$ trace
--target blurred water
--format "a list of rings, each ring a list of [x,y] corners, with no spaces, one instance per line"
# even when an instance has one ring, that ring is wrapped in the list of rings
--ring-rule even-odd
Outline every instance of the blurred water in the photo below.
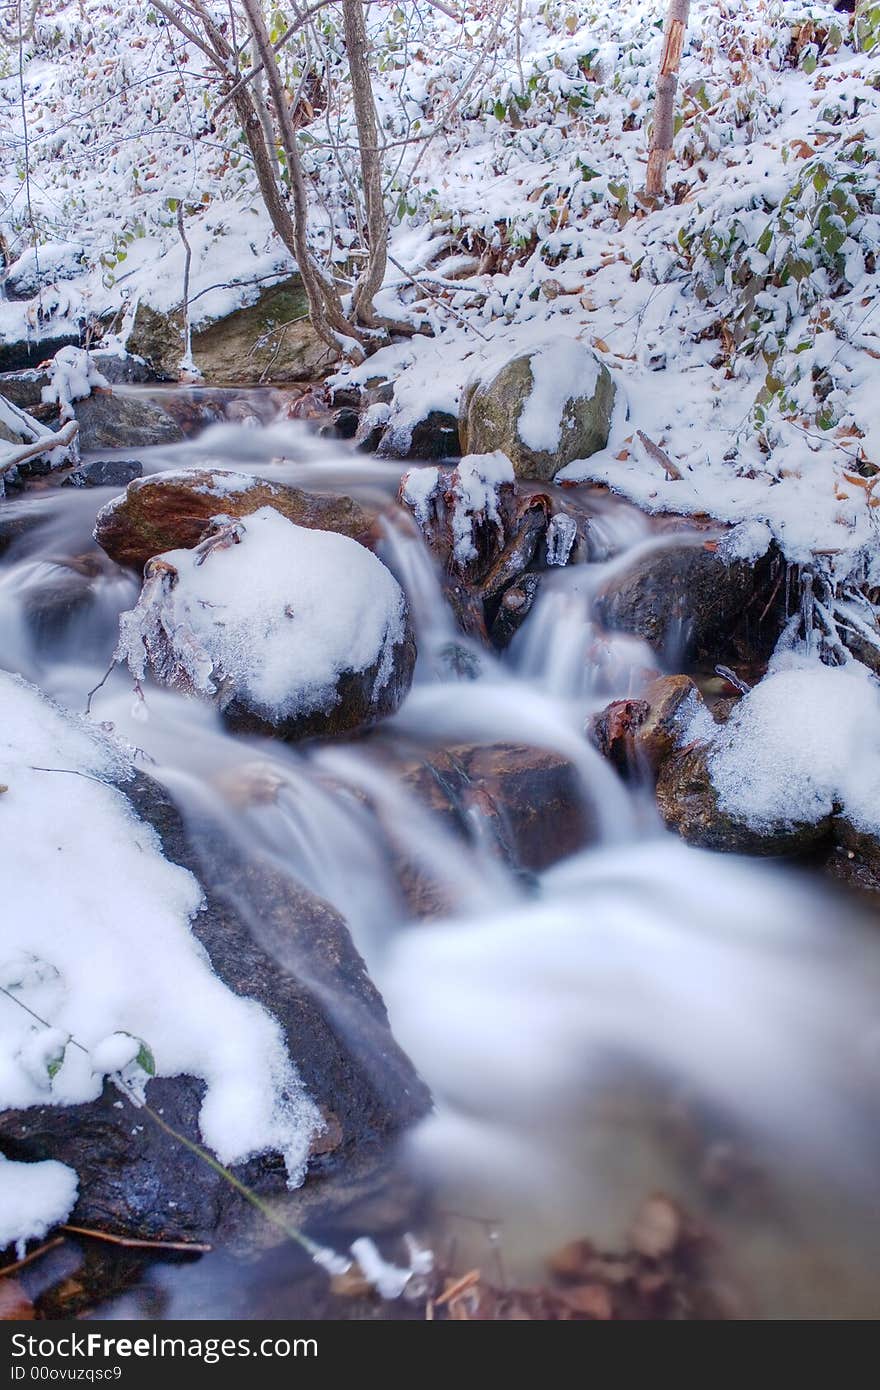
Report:
[[[190,823],[217,817],[241,847],[324,897],[342,912],[387,1002],[395,1033],[433,1089],[436,1111],[407,1142],[407,1161],[433,1184],[438,1203],[500,1223],[509,1267],[533,1276],[552,1246],[579,1234],[618,1243],[639,1200],[658,1188],[680,1197],[723,1235],[725,1257],[762,1316],[870,1316],[880,1259],[876,1165],[880,1132],[876,1079],[880,1039],[877,943],[843,900],[786,870],[692,850],[662,832],[643,796],[624,785],[584,737],[585,720],[609,699],[637,693],[657,658],[635,639],[603,632],[593,612],[593,595],[612,568],[664,542],[631,507],[596,501],[594,560],[550,574],[524,627],[502,658],[461,634],[445,601],[434,562],[393,500],[402,468],[322,443],[295,422],[274,426],[213,425],[193,441],[144,454],[147,471],[218,463],[311,488],[349,491],[386,508],[381,554],[408,592],[419,644],[416,680],[399,713],[370,738],[302,747],[228,734],[208,705],[148,686],[142,703],[124,672],[114,671],[91,699],[91,714],[133,745],[146,770],[167,784]],[[108,671],[120,612],[133,604],[138,583],[102,559],[90,538],[95,515],[111,491],[50,490],[15,507],[29,522],[0,558],[0,647],[2,661],[78,712]],[[465,838],[444,827],[402,783],[394,760],[428,759],[436,749],[503,743],[551,749],[570,761],[597,843],[541,875],[524,875],[504,861],[491,823],[471,806]],[[753,1208],[708,1181],[709,1157],[721,1144],[761,1172],[765,1198]],[[446,906],[445,918],[416,922],[394,871],[394,855],[406,859]]]

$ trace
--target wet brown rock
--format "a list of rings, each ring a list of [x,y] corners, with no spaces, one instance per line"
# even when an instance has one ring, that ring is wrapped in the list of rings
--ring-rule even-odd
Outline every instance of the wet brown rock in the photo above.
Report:
[[[571,762],[559,753],[523,744],[457,745],[422,758],[397,762],[396,767],[403,787],[453,836],[472,841],[478,824],[482,842],[493,845],[499,857],[517,872],[537,873],[589,844],[595,835],[595,824],[583,797],[579,776]],[[421,864],[414,862],[405,846],[395,840],[393,824],[385,824],[391,866],[410,910],[417,916],[432,916],[450,909],[442,889]],[[382,810],[377,808],[376,815],[382,823]]]
[[[101,509],[96,520],[95,539],[116,563],[141,571],[148,560],[169,550],[194,547],[200,540],[211,518],[220,513],[236,518],[245,517],[265,506],[271,506],[296,525],[335,532],[369,545],[374,538],[377,512],[370,512],[350,497],[315,494],[263,479],[221,470],[195,470],[153,475],[132,481],[124,494]]]
[[[825,872],[844,886],[864,895],[880,895],[880,838],[858,829],[843,816],[835,816],[833,824],[834,843],[824,863]]]
[[[662,764],[671,754],[680,740],[684,721],[689,713],[702,703],[700,694],[694,682],[686,675],[658,677],[647,686],[641,698],[613,701],[593,721],[587,732],[599,749],[622,773],[633,772],[655,776]]]
[[[661,654],[672,652],[684,661],[710,660],[713,664],[736,652],[738,643],[750,653],[772,646],[779,632],[778,592],[774,597],[777,574],[773,557],[756,563],[727,560],[714,541],[700,544],[672,539],[617,571],[597,597],[597,615],[606,628],[639,635]]]
[[[603,756],[609,759],[622,774],[637,768],[636,745],[639,730],[649,716],[650,707],[645,699],[620,699],[610,702],[602,712],[591,720],[587,728],[588,735]]]
[[[526,572],[511,584],[503,593],[490,629],[491,642],[499,649],[505,648],[511,641],[531,610],[541,584],[541,574],[534,572]]]

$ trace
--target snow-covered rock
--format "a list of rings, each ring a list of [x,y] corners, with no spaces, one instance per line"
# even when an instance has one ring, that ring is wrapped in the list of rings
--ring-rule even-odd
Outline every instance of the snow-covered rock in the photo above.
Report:
[[[161,1129],[105,1079],[111,1070],[135,1099],[141,1093],[172,1127],[209,1147],[228,1165],[250,1160],[244,1175],[260,1191],[284,1190],[283,1154],[290,1183],[301,1181],[310,1153],[372,1143],[425,1109],[425,1092],[390,1037],[384,1010],[338,913],[312,895],[237,849],[218,821],[201,824],[192,840],[163,787],[134,770],[126,750],[89,722],[62,710],[17,677],[0,672],[0,875],[5,886],[0,981],[9,994],[0,995],[0,1147],[27,1164],[0,1171],[0,1244],[39,1235],[70,1212],[79,1175],[76,1220],[143,1237],[209,1236],[219,1223],[234,1220],[241,1199],[210,1167]],[[331,995],[347,1023],[339,1029],[323,1000]],[[46,873],[47,846],[51,846],[53,872]]]
[[[57,709],[21,679],[0,673],[0,814],[8,823],[0,842],[5,903],[0,975],[5,994],[0,997],[0,1107],[8,1110],[55,1104],[67,1107],[95,1101],[102,1093],[105,1077],[92,1052],[109,1034],[122,1030],[143,1041],[145,1074],[200,1076],[206,1087],[198,1120],[202,1138],[227,1164],[270,1149],[284,1153],[292,1183],[301,1181],[311,1139],[322,1123],[286,1050],[279,1023],[251,1000],[239,998],[218,978],[189,928],[203,901],[195,877],[164,859],[157,835],[134,816],[124,794],[115,787],[131,775],[124,753],[87,723]],[[47,833],[51,839],[54,871],[46,873]],[[48,1051],[39,1045],[50,1033],[53,1043]]]
[[[563,338],[533,346],[530,350],[500,360],[493,356],[478,367],[462,393],[459,422],[463,453],[481,453],[500,449],[508,455],[518,476],[548,479],[573,460],[586,458],[603,448],[608,440],[616,391],[609,373],[593,351],[575,340]]]
[[[84,268],[86,257],[85,249],[80,243],[66,242],[41,243],[36,249],[29,247],[8,268],[2,283],[9,299],[29,299],[36,295],[41,287],[59,280],[71,279],[81,274]]]
[[[715,725],[704,709],[698,708],[680,733],[681,746],[661,767],[657,799],[666,822],[693,843],[710,848],[765,854],[801,852],[828,840],[847,845],[855,838],[859,855],[880,861],[880,681],[854,659],[840,666],[826,666],[815,655],[782,651],[774,657],[766,676],[738,702],[726,723]]]
[[[766,677],[740,701],[729,722],[715,737],[708,765],[721,807],[759,829],[800,821],[814,824],[839,811],[859,830],[876,835],[880,832],[880,684],[865,666],[854,660],[832,668],[813,658],[783,654],[776,657]]]
[[[126,661],[138,681],[148,673],[171,687],[212,698],[232,726],[294,738],[343,732],[367,725],[395,711],[410,686],[416,649],[401,587],[375,555],[345,536],[295,526],[273,507],[264,507],[238,522],[224,516],[195,550],[175,550],[156,557],[147,568],[144,587],[136,608],[121,617],[117,659]]]
[[[511,532],[516,514],[515,476],[510,459],[500,450],[489,453],[468,455],[452,470],[435,466],[412,469],[402,477],[399,500],[409,508],[428,543],[445,565],[452,567],[461,577],[478,578],[503,549]]]
[[[524,575],[548,529],[549,499],[518,485],[509,458],[499,450],[488,454],[465,455],[454,469],[431,466],[410,469],[402,478],[398,498],[410,510],[429,548],[439,561],[448,599],[464,629],[485,638],[491,629],[494,641],[493,621],[510,594],[501,647],[506,644],[530,608],[535,591],[534,576]],[[521,576],[528,586],[517,596],[512,591]]]

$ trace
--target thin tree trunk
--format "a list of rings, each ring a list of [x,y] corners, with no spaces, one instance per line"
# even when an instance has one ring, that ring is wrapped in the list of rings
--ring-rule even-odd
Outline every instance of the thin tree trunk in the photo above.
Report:
[[[362,0],[343,0],[342,6],[346,51],[352,86],[352,99],[357,128],[364,197],[368,259],[366,268],[354,290],[352,304],[354,315],[367,324],[376,324],[373,300],[384,279],[387,261],[388,222],[385,210],[377,123],[368,63],[368,40]]]
[[[264,138],[269,152],[273,170],[276,180],[280,180],[280,171],[276,149],[274,132],[266,99],[264,71],[259,61],[259,56],[255,45],[253,45],[253,65],[259,64],[259,70],[253,80],[252,92],[254,104],[259,116]]]
[[[178,233],[183,245],[185,254],[183,282],[182,303],[184,324],[185,350],[180,366],[182,370],[191,373],[195,371],[195,365],[192,358],[192,334],[189,301],[190,278],[192,255],[191,246],[185,232],[184,217],[184,203],[182,198],[178,203],[177,212],[177,225]]]
[[[293,208],[294,252],[298,268],[307,292],[313,325],[321,338],[338,349],[342,338],[359,340],[359,335],[344,314],[336,287],[318,265],[309,248],[306,233],[308,214],[307,190],[295,130],[284,87],[259,0],[242,0],[254,41],[265,70],[285,157]]]
[[[674,131],[675,98],[681,57],[690,8],[690,0],[669,0],[664,33],[664,44],[658,74],[646,179],[646,194],[663,198],[665,191],[667,166],[672,154]]]

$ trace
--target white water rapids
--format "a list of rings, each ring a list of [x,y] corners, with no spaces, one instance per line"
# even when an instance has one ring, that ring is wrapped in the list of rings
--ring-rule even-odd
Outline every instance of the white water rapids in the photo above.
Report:
[[[640,673],[657,658],[633,638],[603,635],[592,620],[591,599],[604,568],[652,541],[647,522],[625,504],[595,503],[607,559],[554,572],[508,652],[490,654],[457,631],[429,555],[390,504],[402,468],[321,444],[296,424],[264,430],[215,425],[191,444],[142,454],[148,470],[211,463],[389,503],[382,555],[408,592],[420,647],[415,683],[399,714],[369,738],[301,747],[228,734],[210,706],[150,687],[142,704],[118,669],[94,697],[90,713],[142,750],[144,769],[167,784],[185,815],[209,806],[247,851],[261,856],[338,907],[387,1002],[395,1034],[433,1090],[436,1111],[407,1141],[409,1161],[434,1184],[438,1203],[497,1222],[509,1262],[531,1273],[554,1244],[581,1234],[614,1244],[645,1194],[660,1189],[678,1196],[722,1233],[730,1263],[764,1316],[870,1316],[880,1256],[877,1201],[880,944],[839,895],[789,870],[690,849],[662,830],[647,794],[626,786],[584,738],[585,719],[613,697],[638,693]],[[10,545],[0,561],[0,647],[2,661],[78,712],[103,675],[115,643],[118,615],[136,598],[137,582],[106,562],[88,576],[88,599],[52,627],[34,628],[29,607],[49,582],[63,587],[77,577],[60,561],[96,554],[90,531],[109,490],[50,489],[4,505],[41,521]],[[596,845],[538,876],[513,872],[500,857],[490,825],[472,812],[468,842],[442,829],[387,766],[389,750],[424,757],[431,749],[500,742],[554,749],[572,762],[598,836]],[[707,1181],[707,1156],[721,1149],[743,1152],[767,1176],[768,1205],[742,1208]],[[388,835],[449,907],[448,917],[413,923],[386,861]]]

